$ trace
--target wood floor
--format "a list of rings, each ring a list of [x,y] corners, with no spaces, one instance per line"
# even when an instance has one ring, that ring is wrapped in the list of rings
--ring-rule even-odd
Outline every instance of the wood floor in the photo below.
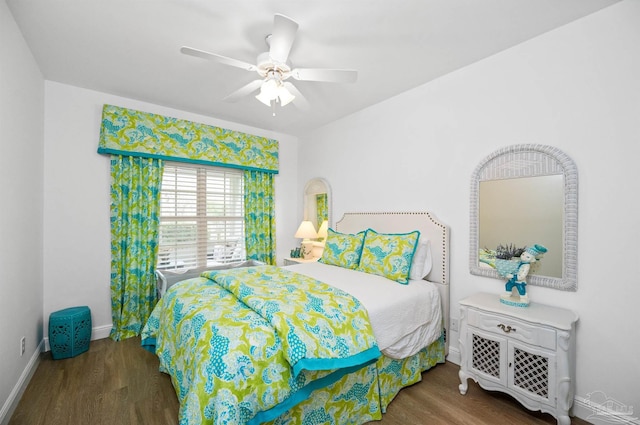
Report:
[[[169,377],[159,372],[157,357],[141,348],[139,338],[133,338],[122,342],[114,342],[109,339],[91,341],[90,351],[73,358],[53,361],[49,352],[42,354],[41,361],[8,425],[145,425],[176,425],[179,406]],[[447,362],[424,373],[422,382],[403,390],[390,405],[382,420],[371,425],[471,424],[475,425],[516,424],[556,424],[555,420],[551,415],[528,411],[507,395],[483,390],[470,380],[468,393],[463,397],[458,391],[457,365]],[[589,423],[572,417],[572,425],[584,425]]]

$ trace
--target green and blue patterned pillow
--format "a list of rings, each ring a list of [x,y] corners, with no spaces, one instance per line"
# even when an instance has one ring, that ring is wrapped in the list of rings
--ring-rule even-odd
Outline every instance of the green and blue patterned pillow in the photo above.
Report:
[[[357,269],[364,272],[382,276],[402,284],[407,284],[409,278],[412,261],[420,234],[419,230],[404,234],[386,234],[378,233],[372,229],[368,229],[366,233],[359,265]]]
[[[329,228],[323,252],[319,262],[330,265],[334,265],[345,268],[352,269],[356,269],[359,265],[365,233],[364,231],[354,234],[339,233]]]

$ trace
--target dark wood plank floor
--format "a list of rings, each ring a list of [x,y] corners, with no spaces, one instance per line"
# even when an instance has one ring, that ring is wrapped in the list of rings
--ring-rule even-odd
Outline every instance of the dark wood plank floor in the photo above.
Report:
[[[169,377],[159,372],[157,357],[142,349],[138,337],[120,342],[114,342],[109,339],[91,341],[90,351],[73,358],[54,361],[49,353],[43,353],[38,367],[8,425],[86,425],[177,425],[178,402]],[[467,395],[463,396],[458,392],[457,365],[450,363],[437,366],[424,374],[422,382],[403,390],[389,407],[381,422],[372,422],[379,425],[468,424],[478,425],[513,424],[556,424],[555,420],[551,415],[528,411],[507,395],[485,391],[470,380]],[[573,425],[586,425],[585,421],[573,418]]]

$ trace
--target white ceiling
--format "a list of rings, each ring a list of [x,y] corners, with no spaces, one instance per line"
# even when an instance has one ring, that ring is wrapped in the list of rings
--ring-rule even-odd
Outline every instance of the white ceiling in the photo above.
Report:
[[[46,79],[289,134],[301,134],[415,87],[608,6],[619,0],[200,0],[6,0]],[[236,103],[221,101],[225,96],[256,78],[257,74],[179,53],[180,46],[185,45],[253,63],[258,54],[268,50],[264,39],[271,31],[274,13],[281,13],[297,21],[300,27],[289,57],[294,67],[355,69],[359,72],[356,84],[344,84],[293,81],[311,104],[311,110],[303,111],[291,104],[278,110],[274,118],[269,108],[250,96]]]

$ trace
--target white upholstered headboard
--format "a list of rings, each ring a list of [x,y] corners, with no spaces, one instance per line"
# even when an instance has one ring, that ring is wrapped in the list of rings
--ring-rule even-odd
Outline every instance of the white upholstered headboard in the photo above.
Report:
[[[445,328],[449,334],[450,303],[449,282],[449,227],[437,219],[432,212],[391,212],[387,213],[365,212],[363,213],[345,213],[342,218],[336,224],[336,230],[343,233],[355,233],[370,228],[382,233],[404,233],[419,230],[422,236],[430,239],[433,267],[426,280],[435,283],[439,290],[442,301],[443,315],[445,323]],[[448,353],[448,334],[446,346]]]

